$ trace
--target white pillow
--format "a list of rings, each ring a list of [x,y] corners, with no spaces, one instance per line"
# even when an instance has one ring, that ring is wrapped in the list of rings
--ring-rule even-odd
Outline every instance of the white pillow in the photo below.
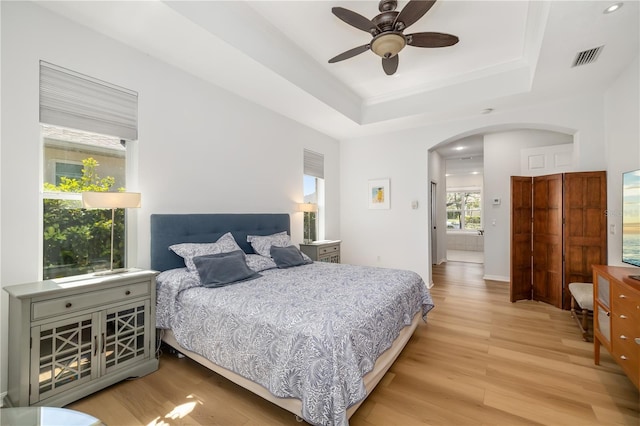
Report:
[[[256,254],[247,254],[245,259],[248,267],[257,272],[260,272],[265,270],[277,268],[277,266],[275,262],[272,258],[263,256]]]
[[[185,265],[190,272],[197,272],[197,268],[193,260],[194,257],[211,254],[214,254],[230,252],[238,250],[242,250],[238,245],[230,231],[222,236],[214,243],[181,243],[170,246],[169,249],[173,251],[184,259]]]
[[[247,238],[247,242],[249,242],[256,253],[263,256],[271,257],[270,252],[270,248],[274,245],[278,247],[285,247],[290,245],[290,237],[286,231],[278,233],[264,236],[248,235]]]

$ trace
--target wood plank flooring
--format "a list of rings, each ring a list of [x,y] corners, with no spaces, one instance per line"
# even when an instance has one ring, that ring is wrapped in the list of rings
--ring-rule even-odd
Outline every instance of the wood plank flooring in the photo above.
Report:
[[[509,303],[508,283],[482,280],[483,264],[450,262],[433,268],[435,286],[431,291],[436,307],[429,315],[427,324],[421,323],[395,364],[351,419],[350,425],[640,425],[640,399],[638,391],[604,349],[600,366],[593,365],[593,344],[582,341],[580,331],[569,313],[543,303],[528,301]],[[160,359],[160,370],[145,377],[120,383],[68,406],[100,418],[109,426],[134,425],[299,425],[293,415],[254,395],[188,359],[164,353]]]

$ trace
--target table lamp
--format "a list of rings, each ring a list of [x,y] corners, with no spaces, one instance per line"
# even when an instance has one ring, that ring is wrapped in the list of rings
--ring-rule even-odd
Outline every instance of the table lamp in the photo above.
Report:
[[[309,203],[299,203],[298,205],[298,209],[306,214],[319,211],[318,210],[318,206],[317,204],[308,202]],[[307,237],[311,237],[310,230],[310,223],[311,221],[310,216],[307,221],[306,227],[307,227],[306,231]],[[303,242],[306,244],[312,242],[311,238],[307,238],[305,238]]]

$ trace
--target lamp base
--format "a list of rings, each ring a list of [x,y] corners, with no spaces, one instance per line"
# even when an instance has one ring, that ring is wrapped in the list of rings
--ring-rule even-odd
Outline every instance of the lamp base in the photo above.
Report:
[[[124,273],[129,271],[129,268],[119,268],[117,269],[112,269],[103,271],[95,272],[94,275],[97,276],[114,275],[112,274]]]

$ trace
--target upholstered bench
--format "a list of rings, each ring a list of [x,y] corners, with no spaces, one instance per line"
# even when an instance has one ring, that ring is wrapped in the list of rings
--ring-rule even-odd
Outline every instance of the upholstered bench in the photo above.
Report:
[[[576,321],[582,333],[583,340],[588,341],[591,339],[591,334],[588,320],[593,318],[593,308],[594,304],[593,297],[593,283],[569,283],[569,289],[571,296],[571,315]]]

